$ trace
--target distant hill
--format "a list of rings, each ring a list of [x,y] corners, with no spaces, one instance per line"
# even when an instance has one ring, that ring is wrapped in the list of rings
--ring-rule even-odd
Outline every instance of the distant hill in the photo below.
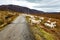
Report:
[[[60,12],[44,12],[44,11],[38,11],[38,10],[30,9],[26,7],[18,6],[18,5],[0,5],[0,31],[5,28],[6,25],[10,24],[13,21],[15,20],[15,18],[17,18],[19,16],[19,14],[21,15],[23,13],[23,14],[26,14],[26,20],[29,25],[28,27],[30,26],[31,32],[33,33],[36,40],[40,40],[41,39],[41,40],[60,40]],[[54,28],[51,28],[52,23],[54,23],[53,25],[56,25],[56,26],[54,26]],[[11,37],[9,35],[7,36],[9,38]],[[46,26],[45,23],[48,23]],[[15,34],[13,33],[13,29],[12,32],[13,34]],[[24,15],[24,18],[25,18],[25,15]],[[29,14],[28,16],[27,14]],[[30,14],[32,14],[31,16]],[[10,32],[8,34],[10,34]],[[23,20],[24,21],[23,19],[21,21]],[[50,20],[50,19],[52,19]],[[10,29],[12,29],[10,28]],[[36,15],[37,15],[37,16]],[[19,25],[20,26],[20,25]],[[49,25],[50,25],[50,26]],[[9,26],[10,27],[10,26]],[[16,27],[16,26],[15,26]],[[14,28],[14,27],[13,27]],[[15,29],[14,29],[15,30]],[[7,35],[7,34],[6,34]],[[19,36],[19,35],[18,35]],[[2,36],[3,37],[3,36]],[[9,37],[8,36],[9,36]]]
[[[41,16],[51,17],[55,18],[60,19],[60,12],[45,12],[32,9],[29,9],[29,8],[16,5],[0,5],[0,10],[4,10],[2,11],[6,10],[19,12],[24,13],[36,15]]]
[[[33,9],[29,9],[29,8],[16,5],[1,5],[0,8],[0,10],[9,10],[18,12],[27,13],[45,13],[42,11],[35,10]]]

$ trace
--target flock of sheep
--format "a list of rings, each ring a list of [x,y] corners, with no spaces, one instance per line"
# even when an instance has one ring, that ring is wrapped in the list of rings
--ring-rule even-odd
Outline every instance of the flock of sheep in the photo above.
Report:
[[[34,23],[39,24],[43,21],[42,20],[46,19],[43,17],[39,17],[39,20],[35,20],[35,18],[38,18],[38,16],[28,15],[26,15],[30,17],[29,20],[31,24],[36,24]],[[48,21],[47,19],[47,22],[44,23],[44,25],[49,27],[52,28],[56,27],[56,21],[52,22],[50,21],[51,19],[50,17]]]

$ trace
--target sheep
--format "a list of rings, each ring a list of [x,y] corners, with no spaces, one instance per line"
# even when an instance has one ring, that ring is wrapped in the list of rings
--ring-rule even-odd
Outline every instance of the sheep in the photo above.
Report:
[[[32,19],[35,19],[35,17],[31,15],[26,15],[28,16]]]
[[[50,22],[51,18],[50,18],[46,21],[50,23],[51,21]]]
[[[50,26],[48,27],[54,28],[56,26],[56,22],[51,22],[51,24],[47,23],[44,23],[45,26]]]
[[[33,24],[37,23],[38,24],[42,21],[40,20],[29,19],[31,22],[31,24],[35,23]]]
[[[44,17],[41,17],[38,19],[43,20],[44,20]]]
[[[46,21],[50,23],[51,21],[50,20]]]

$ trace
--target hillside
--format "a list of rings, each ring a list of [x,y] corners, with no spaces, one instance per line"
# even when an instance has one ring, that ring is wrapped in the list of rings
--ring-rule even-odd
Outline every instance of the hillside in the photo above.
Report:
[[[15,5],[1,5],[0,8],[0,40],[60,40],[60,12],[45,12],[32,9],[30,9],[26,7],[19,6]]]
[[[0,8],[0,10],[5,10],[18,12],[23,13],[36,15],[42,16],[51,17],[55,18],[60,19],[60,12],[48,12],[40,11],[32,9],[29,9],[29,8],[16,5],[1,5]]]
[[[36,39],[37,40],[60,40],[60,19],[58,19],[46,17],[33,15],[27,15],[26,18],[27,22],[30,24],[30,28],[32,32]]]

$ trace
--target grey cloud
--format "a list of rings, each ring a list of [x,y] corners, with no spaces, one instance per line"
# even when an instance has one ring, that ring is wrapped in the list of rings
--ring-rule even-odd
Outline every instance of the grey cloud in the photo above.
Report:
[[[26,1],[35,3],[36,2],[41,2],[43,0],[26,0]]]
[[[28,2],[26,3],[28,6],[28,3],[32,3],[39,4],[39,5],[32,6],[33,4],[31,6],[31,8],[34,8],[40,10],[52,12],[53,11],[60,11],[60,0],[20,0],[16,0],[14,1],[21,2],[22,1],[23,4],[20,5],[26,6],[27,5],[23,5],[25,1]],[[11,1],[5,0],[1,0],[3,1],[0,0],[0,4],[9,4],[14,3],[10,0]]]
[[[45,5],[41,6],[37,5],[39,6],[35,6],[33,7],[40,8],[60,8],[60,5]]]
[[[60,11],[60,9],[56,8],[58,9],[50,8],[42,8],[42,11],[49,12],[56,12]]]
[[[50,1],[52,0],[26,0],[26,1],[34,3],[48,3],[54,1],[56,0],[54,0]]]

